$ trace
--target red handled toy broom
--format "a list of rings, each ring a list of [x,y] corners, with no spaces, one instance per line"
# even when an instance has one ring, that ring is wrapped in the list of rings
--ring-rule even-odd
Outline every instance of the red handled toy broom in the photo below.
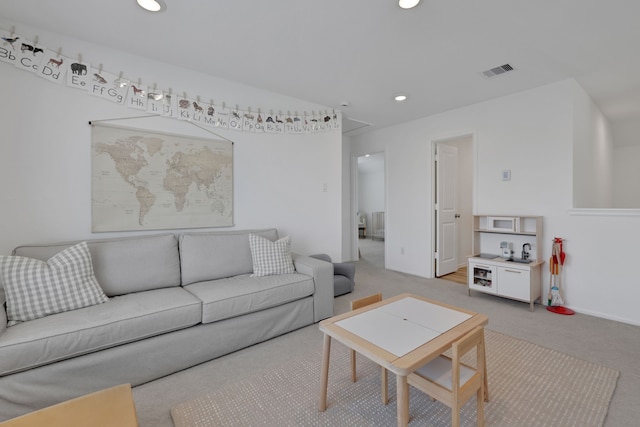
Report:
[[[547,310],[558,314],[569,315],[575,314],[576,313],[572,310],[563,306],[564,302],[561,295],[562,279],[562,270],[566,255],[563,250],[563,243],[562,238],[555,237],[553,241],[552,251],[552,255],[550,259],[550,278]],[[553,286],[552,283],[552,277],[553,279]]]

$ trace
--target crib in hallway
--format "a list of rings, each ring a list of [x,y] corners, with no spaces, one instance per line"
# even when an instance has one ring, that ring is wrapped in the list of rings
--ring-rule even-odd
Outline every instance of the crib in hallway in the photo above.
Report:
[[[373,212],[372,215],[371,228],[371,233],[370,233],[372,240],[379,239],[384,240],[385,234],[385,217],[384,212]]]

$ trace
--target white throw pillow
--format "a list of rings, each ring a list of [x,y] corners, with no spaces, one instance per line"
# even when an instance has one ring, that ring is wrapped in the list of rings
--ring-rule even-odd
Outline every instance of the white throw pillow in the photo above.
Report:
[[[46,262],[31,258],[16,256],[0,256],[0,283],[5,291],[7,310],[8,326],[58,313],[77,309],[109,301],[107,296],[103,292],[95,277],[89,250],[86,241],[66,249],[53,256]]]
[[[253,234],[249,234],[250,245],[253,262],[253,272],[252,277],[285,274],[294,273],[295,271],[290,251],[290,236],[282,238],[274,242],[266,238]]]

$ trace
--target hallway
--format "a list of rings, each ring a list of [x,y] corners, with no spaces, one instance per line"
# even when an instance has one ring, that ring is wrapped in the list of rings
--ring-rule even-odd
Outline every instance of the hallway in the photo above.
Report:
[[[358,238],[358,244],[360,259],[360,261],[364,261],[376,266],[380,268],[385,268],[384,247],[384,240],[373,240],[370,238]]]

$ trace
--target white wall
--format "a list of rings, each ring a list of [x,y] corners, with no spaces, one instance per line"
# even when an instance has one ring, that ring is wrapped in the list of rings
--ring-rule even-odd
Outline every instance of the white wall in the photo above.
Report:
[[[351,138],[346,135],[342,135],[342,169],[343,173],[342,180],[342,226],[341,230],[342,242],[342,256],[340,259],[336,258],[336,262],[340,262],[351,261],[353,257],[351,253],[351,249],[355,244],[357,230],[356,225],[355,208],[352,204],[351,195],[352,180],[350,174],[352,158],[351,153]]]
[[[613,161],[613,136],[611,127],[607,120],[583,89],[579,87],[574,92],[574,118],[573,173],[573,207],[578,208],[615,208],[613,201]]]
[[[7,254],[19,244],[118,236],[137,233],[91,233],[91,193],[90,120],[140,116],[140,112],[89,95],[79,90],[52,83],[5,63],[1,63],[0,92],[2,96],[0,103],[0,254]],[[324,252],[337,259],[342,258],[342,144],[339,130],[309,134],[272,135],[216,129],[218,133],[234,141],[234,229],[277,227],[282,235],[292,235],[292,250],[302,253]],[[308,111],[324,107],[197,73],[167,64],[153,61],[20,25],[21,35],[32,38],[36,33],[44,46],[63,46],[63,53],[73,57],[81,52],[86,62],[104,65],[105,71],[116,73],[122,70],[125,77],[135,78],[142,76],[162,88],[184,91],[191,97],[213,98],[216,103],[238,104],[242,108]],[[173,119],[154,118],[118,122],[126,126],[146,127],[176,133],[215,138],[216,137],[187,123]],[[10,28],[14,23],[0,20],[1,28]]]
[[[613,145],[614,143],[613,156],[614,169],[613,176],[613,205],[617,208],[640,208],[640,187],[638,184],[640,181],[640,149],[640,121],[634,118],[632,119],[620,120],[612,123]]]
[[[476,189],[474,214],[503,214],[543,215],[543,259],[549,259],[552,237],[566,238],[565,249],[568,255],[563,280],[566,305],[578,311],[640,325],[640,313],[637,309],[640,292],[637,275],[634,236],[640,235],[640,224],[635,216],[585,216],[572,214],[574,119],[574,103],[586,101],[579,95],[584,91],[572,79],[561,82],[368,133],[352,140],[353,155],[386,150],[387,174],[387,208],[386,262],[387,268],[424,277],[433,277],[433,264],[426,261],[432,251],[431,226],[433,219],[430,202],[432,195],[430,141],[440,139],[447,135],[476,132]],[[501,172],[509,168],[513,174],[510,181],[501,181]],[[547,294],[548,272],[543,267],[543,295]],[[405,248],[404,256],[399,250]]]
[[[612,122],[611,124],[614,142],[614,147],[636,146],[640,146],[640,120],[634,116],[630,118],[620,119]]]
[[[640,180],[640,124],[636,118],[609,122],[605,119],[591,100],[582,103],[582,118],[577,117],[575,122],[583,125],[577,126],[574,150],[574,206],[581,208],[601,208],[634,209],[640,208],[640,188],[637,184]],[[587,95],[583,92],[577,95],[584,99]]]
[[[613,203],[616,208],[640,208],[640,145],[635,146],[627,146],[615,147],[613,151],[614,164],[615,166],[613,174],[614,187],[613,192]]]
[[[366,173],[359,169],[358,176],[358,211],[366,217],[367,230],[370,234],[372,230],[372,212],[385,212],[384,187],[384,162],[382,162],[379,167],[372,170],[368,167]],[[385,156],[381,153],[373,155],[380,156]]]

